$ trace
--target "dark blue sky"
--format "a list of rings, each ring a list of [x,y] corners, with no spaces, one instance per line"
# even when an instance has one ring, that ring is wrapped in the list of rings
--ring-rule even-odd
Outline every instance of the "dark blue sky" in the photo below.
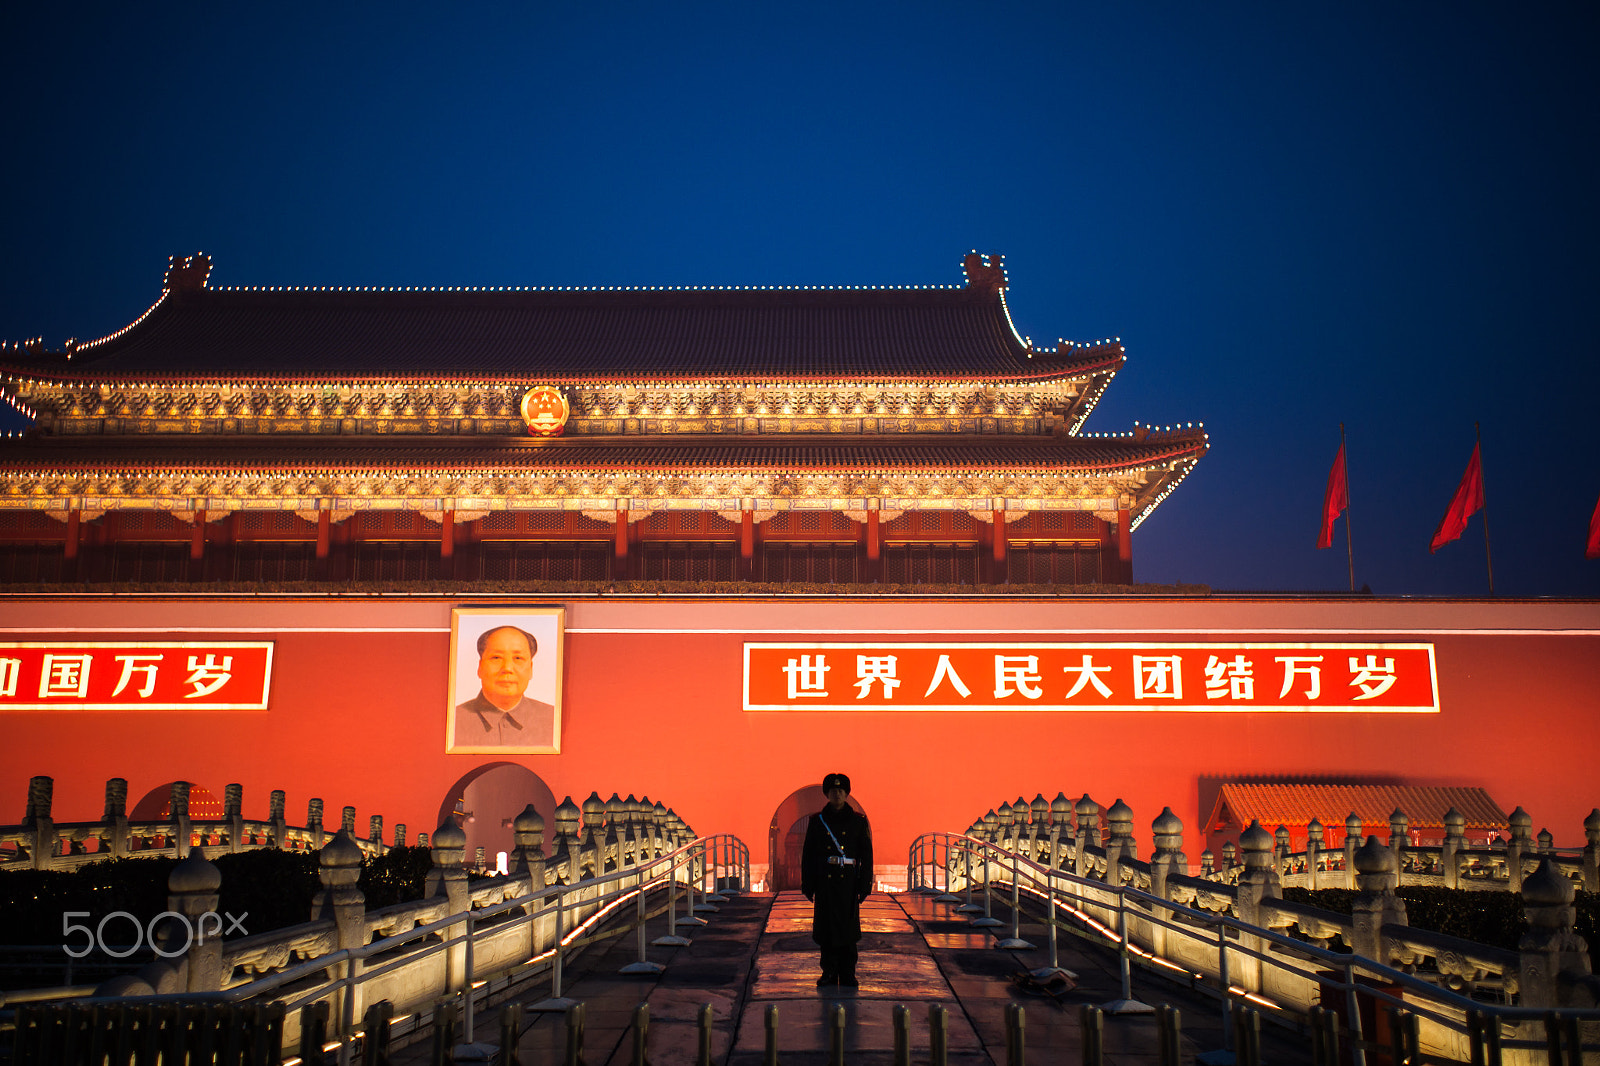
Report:
[[[1322,490],[1342,419],[1348,426],[1357,580],[1382,593],[1477,595],[1485,590],[1481,523],[1433,557],[1426,545],[1466,464],[1479,420],[1499,593],[1600,596],[1600,561],[1583,560],[1584,535],[1600,489],[1595,459],[1600,226],[1600,9],[1593,4],[1219,5],[917,4],[665,5],[370,6],[239,11],[199,5],[91,6],[48,15],[22,4],[0,10],[5,108],[0,339],[94,337],[126,325],[156,298],[168,254],[211,253],[214,285],[959,284],[961,255],[971,248],[1005,253],[1017,326],[1038,341],[1122,337],[1130,359],[1087,429],[1204,420],[1214,450],[1134,536],[1139,580],[1205,582],[1219,588],[1343,589],[1345,553],[1313,549]]]

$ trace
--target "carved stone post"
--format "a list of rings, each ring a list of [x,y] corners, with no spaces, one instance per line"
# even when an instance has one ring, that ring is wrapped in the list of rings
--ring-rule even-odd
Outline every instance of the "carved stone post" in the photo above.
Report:
[[[1397,878],[1401,876],[1406,868],[1407,856],[1406,851],[1410,844],[1409,833],[1409,817],[1397,807],[1390,816],[1390,830],[1389,847],[1395,853]]]
[[[127,781],[122,778],[113,778],[106,781],[104,823],[105,831],[102,835],[102,847],[111,858],[120,858],[129,855],[129,825],[126,813]]]
[[[983,827],[981,834],[982,839],[993,842],[999,839],[1001,830],[1001,823],[1000,816],[992,807],[981,819]]]
[[[1172,896],[1168,887],[1168,879],[1173,873],[1187,873],[1186,859],[1182,853],[1182,822],[1167,806],[1152,822],[1152,833],[1155,849],[1151,861],[1151,894],[1170,900]],[[1158,922],[1152,922],[1147,925],[1152,947],[1157,956],[1164,956],[1166,949],[1167,928]],[[1170,915],[1157,915],[1167,919]]]
[[[596,791],[582,803],[581,814],[583,826],[582,837],[582,858],[581,869],[591,876],[597,876],[603,872],[603,828],[605,817],[605,804]],[[579,874],[574,880],[582,879],[583,874]]]
[[[1452,805],[1444,816],[1445,835],[1441,850],[1441,858],[1443,882],[1446,888],[1454,889],[1460,887],[1461,853],[1467,846],[1465,835],[1465,817]]]
[[[1260,927],[1265,925],[1261,911],[1261,900],[1281,898],[1281,886],[1273,856],[1274,838],[1255,819],[1240,836],[1239,841],[1245,867],[1240,874],[1236,894],[1237,915],[1241,922]],[[1261,986],[1261,963],[1251,952],[1259,952],[1262,946],[1261,937],[1241,932],[1239,940],[1240,947],[1249,950],[1241,951],[1234,979],[1247,989],[1258,991]]]
[[[466,835],[450,816],[432,834],[433,866],[429,873],[425,888],[425,898],[447,897],[450,914],[462,913],[470,908],[470,898],[464,866]],[[465,983],[465,929],[458,925],[450,935],[454,942],[447,952],[447,987],[452,990],[459,990]]]
[[[1519,805],[1508,817],[1510,840],[1506,847],[1506,861],[1509,879],[1509,889],[1513,892],[1521,892],[1523,877],[1523,859],[1533,851],[1534,845],[1531,831],[1532,819]]]
[[[1200,876],[1208,879],[1212,877],[1215,869],[1215,857],[1211,849],[1207,848],[1202,851],[1200,858],[1201,867]]]
[[[1260,824],[1258,820],[1252,820],[1251,825],[1240,835],[1239,842],[1243,857],[1244,868],[1239,877],[1237,900],[1238,916],[1241,921],[1258,926],[1263,925],[1260,914],[1260,901],[1265,898],[1279,898],[1281,894],[1281,883],[1275,867],[1273,851],[1274,839]]]
[[[447,896],[451,913],[463,911],[469,906],[467,876],[464,866],[466,834],[448,817],[432,835],[431,847],[433,863],[426,881],[424,897]]]
[[[1290,873],[1291,833],[1286,826],[1280,824],[1274,831],[1274,851],[1275,865],[1281,878]]]
[[[187,918],[187,923],[168,920],[160,926],[166,952],[177,951],[193,933],[188,950],[178,962],[178,987],[170,991],[207,992],[221,991],[223,981],[222,962],[221,920],[216,915],[221,876],[216,866],[196,852],[176,865],[168,876],[168,909]]]
[[[186,858],[190,852],[192,841],[192,825],[189,815],[189,804],[190,782],[178,781],[171,785],[170,818],[173,845],[178,859]]]
[[[667,834],[667,818],[668,808],[659,801],[654,804],[653,811],[654,827],[656,842],[655,846],[657,855],[663,854],[672,847]]]
[[[1345,887],[1352,890],[1357,888],[1357,876],[1354,858],[1357,850],[1362,846],[1362,821],[1356,813],[1350,812],[1345,821],[1346,832],[1343,845],[1345,878]]]
[[[240,853],[246,846],[242,813],[242,783],[230,783],[225,786],[223,815],[227,825],[227,832],[230,853]]]
[[[324,846],[326,834],[323,825],[324,801],[320,798],[311,798],[308,803],[307,828],[313,850],[319,850]]]
[[[997,810],[997,820],[998,836],[996,841],[1002,848],[1012,847],[1014,834],[1013,827],[1016,817],[1013,807],[1009,802],[1004,802]]]
[[[393,846],[397,848],[407,846],[407,827],[406,823],[397,823],[395,827],[394,842]]]
[[[1592,972],[1587,942],[1575,932],[1574,888],[1570,880],[1560,873],[1551,857],[1542,857],[1537,870],[1525,880],[1522,888],[1523,904],[1529,927],[1519,942],[1519,977],[1522,1006],[1553,1009],[1591,1006],[1590,994],[1571,980],[1587,978]]]
[[[624,825],[625,805],[619,794],[614,792],[612,797],[605,802],[605,826],[604,843],[601,867],[605,872],[612,872],[624,865],[623,847],[625,840]]]
[[[1050,817],[1051,821],[1050,840],[1051,852],[1049,864],[1052,868],[1067,869],[1068,854],[1073,836],[1073,803],[1065,797],[1064,792],[1058,792],[1058,796],[1050,803]]]
[[[515,843],[513,854],[512,870],[516,875],[528,874],[533,882],[533,890],[536,895],[542,892],[545,885],[544,876],[545,858],[542,846],[545,826],[542,817],[531,803],[512,820]]]
[[[1233,841],[1225,841],[1222,850],[1224,880],[1232,880],[1236,878],[1235,869],[1237,863],[1238,849]]]
[[[377,854],[382,855],[386,850],[383,845],[384,828],[382,815],[371,815],[369,819],[369,840],[376,846]]]
[[[1584,890],[1591,893],[1600,892],[1600,807],[1592,810],[1583,823],[1587,843],[1582,854],[1582,865]]]
[[[1312,818],[1307,827],[1306,864],[1307,888],[1314,891],[1319,888],[1319,871],[1318,867],[1324,841],[1324,827],[1318,818]]]
[[[355,834],[356,813],[356,808],[348,805],[342,808],[341,817],[341,831],[347,834],[353,838]]]
[[[1167,887],[1168,878],[1173,874],[1187,874],[1187,862],[1182,852],[1183,838],[1183,823],[1168,807],[1164,807],[1162,812],[1152,821],[1152,832],[1155,849],[1151,861],[1151,893],[1165,899],[1172,899]]]
[[[1045,857],[1040,852],[1040,841],[1048,839],[1050,803],[1043,797],[1042,793],[1038,793],[1030,804],[1029,850],[1027,855],[1037,861]]]
[[[1398,866],[1394,849],[1384,846],[1375,833],[1355,854],[1358,893],[1352,904],[1352,949],[1354,953],[1388,965],[1391,958],[1381,930],[1384,924],[1408,924],[1404,901],[1396,896],[1394,890],[1398,883]]]
[[[1538,851],[1540,855],[1554,855],[1553,835],[1547,828],[1543,828],[1537,836],[1538,846]]]
[[[579,880],[579,850],[581,843],[577,836],[581,812],[568,795],[555,810],[555,822],[556,836],[552,847],[551,858],[557,865],[557,883],[569,884]]]
[[[286,793],[282,790],[274,790],[270,793],[269,804],[270,842],[273,847],[283,849],[287,841],[287,829],[285,813],[286,807]]]
[[[1088,876],[1088,864],[1084,848],[1091,846],[1100,846],[1099,807],[1086,792],[1075,804],[1074,809],[1076,824],[1073,872],[1081,876]]]
[[[1132,833],[1133,811],[1118,797],[1107,811],[1108,837],[1106,846],[1107,858],[1107,883],[1116,885],[1123,884],[1121,865],[1122,858],[1136,859],[1136,842]]]
[[[27,806],[22,825],[31,831],[29,845],[33,868],[37,870],[49,869],[53,865],[58,839],[52,816],[53,782],[52,777],[39,775],[30,778]]]
[[[319,861],[319,876],[323,888],[313,897],[312,920],[333,919],[337,926],[339,949],[363,947],[366,941],[364,895],[357,886],[363,859],[361,850],[350,831],[341,829],[321,850]]]

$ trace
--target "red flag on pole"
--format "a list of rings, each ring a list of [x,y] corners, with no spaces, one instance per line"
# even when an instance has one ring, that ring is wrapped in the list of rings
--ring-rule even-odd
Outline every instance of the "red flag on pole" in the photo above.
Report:
[[[1596,508],[1592,516],[1589,528],[1586,552],[1586,558],[1593,559],[1600,558],[1600,500],[1597,500]]]
[[[1469,518],[1484,506],[1485,501],[1481,465],[1480,445],[1476,444],[1462,479],[1431,541],[1430,553],[1436,552],[1441,546],[1460,537],[1466,528]]]
[[[1316,548],[1323,549],[1331,547],[1335,520],[1348,508],[1348,492],[1344,443],[1342,439],[1329,473],[1323,506],[1321,527]]]

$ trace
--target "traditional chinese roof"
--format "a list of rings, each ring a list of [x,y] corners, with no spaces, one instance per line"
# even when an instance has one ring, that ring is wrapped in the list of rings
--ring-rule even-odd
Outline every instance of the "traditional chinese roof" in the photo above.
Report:
[[[1304,827],[1314,818],[1329,828],[1342,828],[1349,813],[1355,813],[1362,821],[1364,833],[1386,833],[1391,814],[1397,809],[1405,812],[1410,828],[1443,828],[1443,817],[1452,806],[1465,817],[1468,829],[1505,829],[1508,816],[1483,788],[1447,786],[1347,785],[1293,783],[1222,783],[1209,825],[1215,825],[1230,818],[1239,825],[1248,825],[1253,818],[1270,830],[1277,826]]]
[[[1122,346],[1110,340],[1037,350],[1017,334],[1010,320],[1000,267],[969,256],[967,286],[823,288],[428,288],[210,288],[208,258],[175,261],[159,300],[133,323],[99,340],[69,346],[68,358],[45,365],[0,353],[0,363],[67,380],[75,377],[152,380],[412,378],[442,380],[534,379],[559,385],[626,380],[1032,380],[1109,375],[1123,363]]]

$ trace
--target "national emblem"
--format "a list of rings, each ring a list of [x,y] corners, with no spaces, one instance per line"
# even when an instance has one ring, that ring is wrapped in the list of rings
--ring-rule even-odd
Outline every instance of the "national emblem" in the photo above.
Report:
[[[570,410],[567,400],[555,386],[541,385],[529,389],[522,397],[520,411],[530,434],[549,437],[561,435]]]

